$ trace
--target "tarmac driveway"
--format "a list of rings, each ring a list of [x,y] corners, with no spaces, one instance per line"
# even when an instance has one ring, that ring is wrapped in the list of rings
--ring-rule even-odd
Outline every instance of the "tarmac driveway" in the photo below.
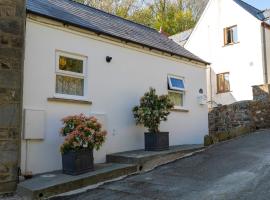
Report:
[[[60,200],[140,200],[215,200],[270,200],[270,129],[253,134],[228,142],[214,146],[204,152],[188,158],[176,161],[176,162],[162,166],[150,172],[143,174],[129,177],[123,180],[106,184],[96,189],[81,194],[65,197],[53,198]]]

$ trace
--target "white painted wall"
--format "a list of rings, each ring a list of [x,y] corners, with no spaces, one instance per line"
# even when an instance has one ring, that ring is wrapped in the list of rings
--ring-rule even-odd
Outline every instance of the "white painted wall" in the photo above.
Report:
[[[252,99],[252,90],[251,86],[262,84],[264,83],[263,72],[262,46],[261,33],[261,22],[242,8],[232,0],[211,0],[196,27],[185,46],[189,50],[203,59],[211,63],[212,71],[212,82],[210,82],[210,69],[207,74],[208,85],[208,95],[209,99],[212,96],[214,101],[220,104],[229,104],[236,101]],[[230,71],[230,77],[231,93],[217,94],[216,74]],[[239,43],[234,45],[224,46],[224,36],[223,29],[237,24],[238,28],[238,33]],[[212,95],[211,93],[211,86],[212,88]]]
[[[28,20],[26,28],[26,40],[23,105],[24,109],[28,108],[46,110],[45,140],[28,141],[27,169],[25,169],[26,153],[26,141],[22,140],[22,161],[21,166],[23,171],[27,170],[38,173],[61,169],[61,156],[59,148],[63,140],[59,135],[61,124],[60,120],[65,116],[82,113],[89,115],[97,113],[102,114],[108,133],[106,142],[99,152],[94,152],[95,162],[99,163],[105,161],[105,154],[144,148],[144,127],[136,127],[131,109],[139,103],[140,98],[150,86],[156,88],[159,94],[167,94],[167,73],[185,77],[187,88],[185,108],[189,109],[189,113],[172,112],[167,123],[161,124],[161,131],[170,131],[170,145],[203,143],[203,135],[208,134],[208,125],[207,106],[198,105],[197,98],[200,88],[206,91],[205,67],[178,60],[138,51],[133,48],[127,48],[90,38],[81,34],[72,33],[66,29],[57,29]],[[89,99],[94,103],[90,106],[86,105],[50,102],[46,98],[54,96],[55,84],[55,50],[60,50],[87,56],[88,60]],[[105,60],[105,56],[112,56],[112,61],[109,65]]]

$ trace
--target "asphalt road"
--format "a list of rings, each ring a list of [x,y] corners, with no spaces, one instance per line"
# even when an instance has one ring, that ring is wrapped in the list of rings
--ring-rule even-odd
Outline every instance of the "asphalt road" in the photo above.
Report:
[[[106,184],[96,189],[87,191],[87,192],[71,196],[54,198],[54,200],[155,200],[248,200],[270,200],[270,129],[211,147],[204,152],[188,158],[176,161],[176,162],[162,166],[150,172],[144,174],[132,176],[122,180]]]

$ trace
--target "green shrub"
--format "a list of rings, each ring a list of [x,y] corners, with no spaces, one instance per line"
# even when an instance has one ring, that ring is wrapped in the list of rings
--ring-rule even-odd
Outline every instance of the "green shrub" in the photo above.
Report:
[[[219,142],[225,141],[230,139],[230,136],[228,132],[219,132],[217,135],[217,136],[219,140]]]
[[[135,120],[137,125],[139,124],[143,125],[147,128],[148,128],[149,132],[158,133],[159,131],[159,126],[161,122],[162,121],[166,121],[171,109],[172,109],[174,105],[173,104],[170,100],[168,96],[169,95],[163,95],[159,96],[156,94],[156,90],[150,87],[150,91],[145,93],[143,97],[142,97],[140,101],[140,105],[133,108],[133,112]]]
[[[214,142],[213,143],[213,138],[209,135],[205,135],[204,138],[204,146],[209,146],[213,144]]]

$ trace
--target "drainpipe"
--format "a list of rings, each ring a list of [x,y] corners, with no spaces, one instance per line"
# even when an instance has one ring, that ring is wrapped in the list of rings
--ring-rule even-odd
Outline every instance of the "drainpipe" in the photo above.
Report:
[[[267,56],[266,41],[266,25],[263,21],[262,23],[262,39],[263,55],[263,61],[264,69],[263,67],[264,73],[264,84],[267,84],[268,82],[268,71],[267,67],[268,65],[267,60]]]
[[[211,66],[208,67],[209,71],[210,75],[209,73],[209,77],[210,81],[209,79],[210,83],[209,82],[210,85],[210,104],[212,109],[213,107],[213,95],[212,91],[213,93],[212,88],[212,69]]]

